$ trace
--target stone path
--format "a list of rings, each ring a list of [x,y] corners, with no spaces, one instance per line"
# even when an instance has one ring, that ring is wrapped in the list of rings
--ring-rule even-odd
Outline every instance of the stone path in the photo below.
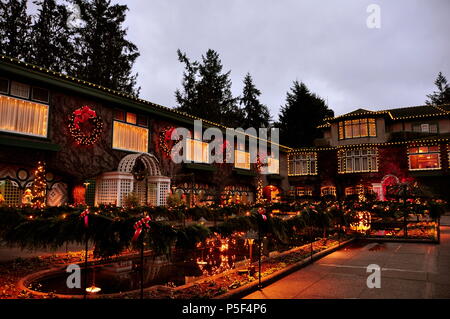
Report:
[[[450,298],[450,216],[443,216],[441,230],[441,244],[403,243],[382,243],[366,242],[356,243],[333,253],[306,267],[266,287],[245,297],[245,299],[295,299],[350,298],[376,299],[383,298],[395,299],[400,298]],[[378,264],[381,268],[381,288],[368,289],[366,282],[369,275],[366,271],[369,264]]]

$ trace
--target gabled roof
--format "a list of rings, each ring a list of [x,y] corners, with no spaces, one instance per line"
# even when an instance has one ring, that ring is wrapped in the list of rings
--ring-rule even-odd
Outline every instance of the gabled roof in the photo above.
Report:
[[[430,105],[423,105],[417,106],[395,108],[385,110],[375,111],[366,110],[361,108],[351,112],[338,116],[330,118],[325,118],[323,124],[318,127],[319,128],[329,127],[331,122],[335,121],[339,119],[350,118],[355,118],[365,116],[388,116],[392,120],[402,120],[419,118],[432,117],[437,117],[446,116],[450,115],[450,105],[442,105],[438,106]]]

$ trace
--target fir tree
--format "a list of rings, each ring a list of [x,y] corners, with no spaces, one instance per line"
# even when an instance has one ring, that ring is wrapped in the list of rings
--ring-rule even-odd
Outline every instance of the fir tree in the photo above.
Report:
[[[136,85],[137,74],[132,74],[132,69],[136,59],[139,55],[136,45],[126,39],[127,31],[123,26],[126,16],[127,6],[118,4],[112,5],[110,0],[73,0],[80,7],[82,15],[81,17],[86,23],[84,27],[79,29],[79,33],[77,51],[77,57],[78,65],[75,71],[75,76],[90,82],[97,84],[116,90],[125,92],[137,96],[140,90]]]
[[[244,85],[242,97],[240,99],[240,103],[243,108],[244,115],[244,119],[242,125],[243,128],[247,128],[251,127],[258,128],[269,127],[270,118],[270,114],[268,108],[259,101],[259,97],[261,94],[260,90],[257,89],[254,84],[251,76],[248,72],[244,79]]]
[[[446,77],[440,71],[434,83],[438,89],[439,90],[435,91],[431,94],[427,95],[428,99],[426,102],[427,105],[435,105],[450,104],[450,86],[448,85]]]
[[[27,0],[0,0],[0,49],[1,54],[22,60],[28,60],[30,52],[30,32],[31,18],[27,13]]]
[[[74,47],[70,39],[73,32],[67,27],[68,13],[65,6],[57,4],[55,0],[45,0],[33,2],[39,6],[37,18],[32,27],[32,45],[31,62],[42,67],[59,72],[70,73],[72,68],[74,56],[73,57]]]
[[[279,116],[279,122],[276,126],[280,128],[280,142],[285,145],[292,147],[312,146],[314,139],[320,137],[320,132],[317,128],[322,122],[325,117],[334,116],[334,112],[328,107],[323,99],[312,93],[309,90],[303,82],[294,81],[294,85],[287,94],[285,106],[282,106]]]
[[[219,55],[216,51],[209,49],[203,57],[201,62],[192,62],[182,53],[178,50],[179,61],[185,64],[185,70],[183,80],[183,93],[178,89],[175,93],[178,104],[177,110],[185,112],[231,127],[238,127],[242,122],[243,115],[237,104],[237,98],[232,97],[231,88],[230,71],[222,73],[223,67]]]

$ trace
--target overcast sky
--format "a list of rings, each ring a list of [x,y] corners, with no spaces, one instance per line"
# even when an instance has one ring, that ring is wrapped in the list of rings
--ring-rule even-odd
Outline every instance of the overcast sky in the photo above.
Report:
[[[424,104],[427,95],[434,90],[434,81],[438,72],[442,71],[450,79],[450,18],[450,0],[341,0],[183,0],[112,0],[129,6],[126,24],[128,28],[128,38],[138,46],[141,54],[134,68],[139,74],[138,84],[142,87],[141,97],[156,103],[171,107],[175,105],[174,90],[181,87],[183,67],[178,61],[176,52],[178,48],[186,52],[191,59],[200,59],[209,47],[219,52],[226,72],[231,69],[232,88],[235,95],[241,94],[243,76],[250,71],[255,83],[262,92],[261,101],[270,107],[273,118],[277,119],[280,106],[285,102],[286,93],[295,79],[302,81],[314,92],[325,99],[337,115],[359,108],[381,109]],[[381,9],[381,28],[368,28],[366,22],[369,15],[366,8],[371,4],[378,4]]]

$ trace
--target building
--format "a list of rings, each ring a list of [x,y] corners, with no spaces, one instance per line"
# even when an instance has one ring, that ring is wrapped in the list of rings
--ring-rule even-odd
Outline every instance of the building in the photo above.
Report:
[[[423,190],[433,196],[450,200],[449,157],[450,117],[450,105],[434,106],[425,105],[378,111],[361,109],[339,116],[327,119],[320,127],[323,132],[323,138],[316,140],[315,147],[290,151],[288,163],[289,179],[292,192],[299,196],[304,195],[320,196],[333,195],[341,198],[362,193],[374,193],[381,201],[385,198],[387,186],[401,182],[417,182]]]
[[[269,200],[280,200],[280,195],[307,196],[334,196],[339,198],[362,193],[375,193],[380,200],[385,198],[386,185],[412,179],[427,187],[434,194],[449,199],[449,168],[450,106],[420,106],[379,111],[359,110],[326,120],[321,126],[323,138],[316,140],[316,147],[295,150],[279,144],[279,159],[268,157],[270,165],[264,168],[266,174],[261,174],[257,164],[250,163],[249,143],[235,143],[233,151],[236,163],[210,164],[208,144],[197,135],[186,141],[188,148],[186,156],[191,162],[176,164],[170,159],[170,151],[174,143],[169,136],[176,127],[184,127],[193,132],[196,117],[119,92],[0,55],[0,192],[7,204],[14,205],[26,202],[29,190],[32,186],[37,162],[46,163],[47,205],[52,206],[85,202],[89,205],[112,204],[122,206],[130,192],[143,204],[165,205],[169,193],[178,193],[183,200],[191,205],[212,202],[254,202],[261,192]],[[203,119],[203,128],[216,127],[224,131],[226,127]]]
[[[123,205],[128,194],[133,192],[142,204],[165,205],[168,192],[178,193],[182,199],[190,204],[198,204],[210,202],[219,198],[224,202],[253,202],[256,197],[256,189],[270,183],[288,189],[286,165],[280,165],[276,159],[271,161],[268,174],[260,175],[255,163],[251,164],[247,145],[235,144],[234,157],[239,160],[233,164],[210,164],[208,157],[208,144],[195,136],[187,140],[189,163],[175,164],[170,158],[170,152],[174,142],[169,138],[173,128],[182,127],[193,130],[196,117],[131,96],[13,59],[1,55],[0,60],[0,191],[7,204],[14,205],[26,202],[26,194],[32,186],[36,164],[40,161],[46,163],[47,205],[52,206],[85,202],[90,205],[109,204]],[[286,162],[289,148],[280,146],[280,162]],[[216,127],[225,131],[225,126],[203,120],[203,127]]]

